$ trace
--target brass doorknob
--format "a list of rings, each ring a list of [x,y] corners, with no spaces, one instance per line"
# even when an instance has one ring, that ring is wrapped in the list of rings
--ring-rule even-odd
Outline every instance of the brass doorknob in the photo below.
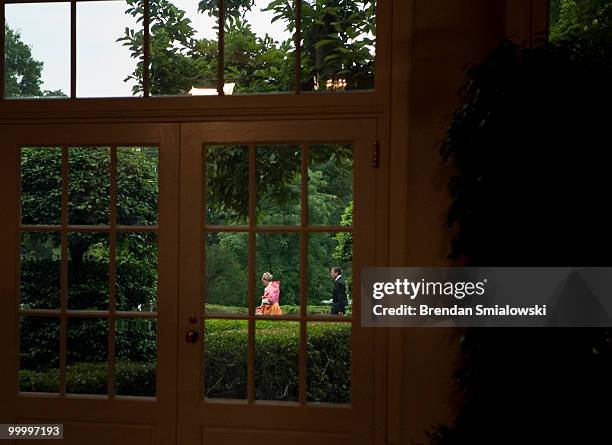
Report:
[[[186,342],[189,343],[196,343],[199,337],[199,336],[198,332],[193,330],[189,330],[186,335]]]

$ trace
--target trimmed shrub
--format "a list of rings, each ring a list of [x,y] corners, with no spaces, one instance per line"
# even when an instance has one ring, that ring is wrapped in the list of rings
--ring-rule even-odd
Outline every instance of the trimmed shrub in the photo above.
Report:
[[[118,361],[115,373],[116,377],[116,394],[128,395],[155,396],[156,362],[140,362]],[[101,394],[106,394],[108,377],[107,363],[80,363],[67,367],[67,391],[72,393]],[[50,369],[46,371],[20,370],[20,391],[37,392],[58,392],[59,384],[59,369]]]
[[[78,363],[67,367],[66,372],[66,389],[68,393],[89,394],[106,394],[107,390],[108,370],[106,361],[101,363]]]
[[[351,326],[347,323],[321,323],[308,324],[307,360],[308,401],[319,402],[343,403],[350,402],[351,372]],[[295,322],[267,320],[259,320],[256,327],[255,350],[255,398],[267,400],[296,400],[298,395],[299,329],[299,325]],[[208,397],[241,399],[246,397],[247,322],[242,320],[208,320],[206,327],[205,359],[207,364],[205,376],[206,393]]]
[[[260,320],[256,322],[255,337],[255,398],[263,400],[276,400],[297,401],[299,396],[299,323],[295,322]]]
[[[58,392],[59,388],[59,369],[52,369],[45,371],[40,371],[25,369],[19,371],[20,390],[27,392]]]
[[[351,326],[347,323],[330,323],[316,322],[309,323],[307,342],[307,366],[308,400],[313,402],[350,403],[351,371]],[[266,400],[298,400],[299,324],[295,322],[267,320],[257,320],[255,350],[255,398]],[[206,324],[205,349],[205,393],[206,397],[244,399],[246,395],[248,322],[241,320],[208,320]],[[117,394],[154,396],[156,361],[147,361],[144,356],[141,361],[117,360],[116,377]],[[105,394],[107,390],[107,362],[83,362],[67,367],[67,388],[69,392],[95,394]],[[20,370],[21,391],[57,392],[59,373],[56,367],[45,370]]]
[[[156,380],[156,361],[144,362],[118,361],[116,369],[116,393],[120,395],[149,396],[155,396]]]
[[[351,391],[351,326],[343,323],[312,323],[308,326],[307,347],[307,400],[311,402],[322,402],[349,403]]]

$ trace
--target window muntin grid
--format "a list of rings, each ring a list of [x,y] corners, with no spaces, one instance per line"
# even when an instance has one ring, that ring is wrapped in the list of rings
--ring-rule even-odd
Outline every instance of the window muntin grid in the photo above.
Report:
[[[273,143],[209,144],[203,146],[203,200],[202,254],[203,262],[202,281],[201,316],[204,321],[203,352],[203,401],[214,403],[224,399],[235,399],[249,405],[263,400],[303,405],[331,402],[334,406],[345,406],[351,402],[351,352],[353,315],[337,316],[307,310],[311,301],[309,294],[309,240],[330,235],[346,234],[352,237],[353,229],[352,223],[325,224],[309,218],[309,210],[314,204],[309,198],[309,183],[314,175],[312,169],[318,163],[310,157],[310,152],[326,147],[332,154],[342,153],[350,159],[349,165],[350,198],[352,202],[353,179],[352,174],[352,145],[347,143],[307,144]],[[287,270],[282,271],[283,277],[291,274],[293,279],[299,281],[296,287],[298,311],[281,315],[254,315],[262,290],[256,284],[266,267],[258,264],[258,246],[262,238],[296,238],[298,249],[287,261]],[[242,239],[241,258],[246,259],[246,284],[238,287],[247,291],[245,309],[240,307],[221,310],[211,302],[209,280],[214,279],[209,268],[211,237],[238,236]],[[297,221],[291,218],[276,224],[265,224],[258,212],[261,197],[262,159],[269,160],[261,151],[266,149],[272,159],[279,159],[282,165],[291,168],[296,158],[298,165],[293,177],[299,181]],[[313,369],[317,344],[312,332],[335,329],[348,344],[349,357],[326,378],[347,378],[347,388],[332,400],[314,390],[321,375],[315,377],[308,369]],[[266,389],[264,375],[274,367],[274,360],[264,360],[263,346],[268,335],[267,328],[282,325],[290,331],[288,338],[283,339],[285,350],[290,358],[276,364],[288,374],[289,382],[284,389],[275,386]],[[223,168],[235,173],[224,185],[239,192],[232,197],[247,197],[246,202],[239,200],[230,212],[235,218],[224,220],[225,224],[219,224],[219,217],[210,211],[207,200],[211,198],[210,186],[217,188],[216,192],[221,192],[217,177],[209,178],[216,171],[209,165],[221,160],[227,161]],[[224,323],[228,324],[228,330],[235,336],[233,346],[235,354],[227,356],[236,363],[229,366],[233,371],[230,377],[218,373],[213,363],[209,363],[214,350],[221,348],[218,341],[223,334],[219,326]],[[230,378],[235,380],[235,389],[231,390]],[[288,180],[287,187],[294,185]],[[339,369],[344,367],[344,375]]]
[[[156,183],[148,192],[158,194],[157,147],[115,145],[101,146],[74,146],[64,145],[60,147],[21,147],[21,220],[20,229],[22,240],[33,237],[52,238],[56,241],[51,247],[53,257],[59,263],[52,279],[56,279],[60,298],[54,299],[58,304],[46,307],[24,303],[24,296],[29,298],[32,290],[42,283],[32,286],[24,274],[25,259],[24,251],[34,251],[31,244],[25,250],[22,242],[20,266],[21,365],[31,369],[20,367],[21,392],[56,392],[61,398],[71,394],[101,395],[110,398],[129,396],[155,397],[157,349],[156,303],[150,299],[157,300],[157,274],[149,281],[148,298],[152,305],[133,307],[126,304],[126,289],[121,289],[122,249],[130,249],[135,244],[129,238],[139,238],[141,249],[152,249],[148,258],[157,264],[157,196],[148,200],[155,205],[144,220],[137,218],[131,222],[152,224],[118,225],[118,196],[121,192],[121,177],[130,174],[138,176],[133,170],[139,166],[136,158],[129,164],[127,160],[131,155],[148,156],[153,166],[144,180]],[[93,238],[103,239],[107,245],[102,260],[105,277],[102,281],[106,287],[94,305],[71,307],[70,298],[74,283],[70,282],[71,262],[71,236],[86,237],[91,246],[97,244]],[[91,172],[97,177],[108,176],[108,190],[86,187],[76,190],[87,208],[93,208],[92,219],[81,219],[70,225],[71,178],[75,185],[93,182],[89,179],[70,174],[70,153],[85,154],[91,162],[101,155],[108,154],[107,168]],[[26,328],[34,326],[30,320],[46,320],[47,325],[57,325],[58,354],[54,359],[52,351],[46,351],[58,369],[36,369],[32,367],[41,360],[28,360],[27,337],[36,334]],[[28,195],[36,185],[33,179],[48,180],[49,173],[58,175],[58,190],[49,189],[50,196],[59,193],[61,201],[59,222],[51,211],[51,217],[43,213],[42,220],[27,215],[41,209],[31,205],[41,198],[40,194]],[[141,340],[147,338],[148,350],[138,354],[147,357],[147,362],[136,363],[131,343],[135,331]],[[130,376],[137,372],[146,382],[141,388],[131,389]],[[42,171],[27,174],[39,160],[51,157],[51,170],[47,171],[48,164],[42,164]],[[81,375],[106,374],[92,379],[83,386]],[[34,378],[27,371],[45,371],[47,375]],[[96,336],[92,344],[83,341],[83,335]],[[102,203],[96,193],[107,196]],[[95,219],[107,213],[108,220]],[[54,150],[61,154],[59,159],[54,159]],[[84,285],[91,286],[94,282],[90,278]],[[142,251],[135,253],[130,253],[143,258]],[[48,386],[45,381],[58,383]],[[88,174],[85,168],[80,175]],[[136,201],[144,196],[135,196]],[[31,289],[24,295],[24,290]]]

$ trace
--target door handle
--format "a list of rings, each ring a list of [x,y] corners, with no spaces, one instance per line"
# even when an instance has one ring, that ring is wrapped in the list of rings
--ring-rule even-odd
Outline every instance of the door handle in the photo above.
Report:
[[[186,334],[186,342],[189,343],[196,343],[198,340],[199,336],[198,332],[193,330],[189,330]]]

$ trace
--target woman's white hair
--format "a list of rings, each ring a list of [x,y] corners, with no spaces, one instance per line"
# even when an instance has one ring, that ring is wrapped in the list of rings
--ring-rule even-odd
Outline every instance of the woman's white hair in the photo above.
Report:
[[[273,275],[269,272],[264,272],[262,276],[262,280],[272,281],[273,277]]]

